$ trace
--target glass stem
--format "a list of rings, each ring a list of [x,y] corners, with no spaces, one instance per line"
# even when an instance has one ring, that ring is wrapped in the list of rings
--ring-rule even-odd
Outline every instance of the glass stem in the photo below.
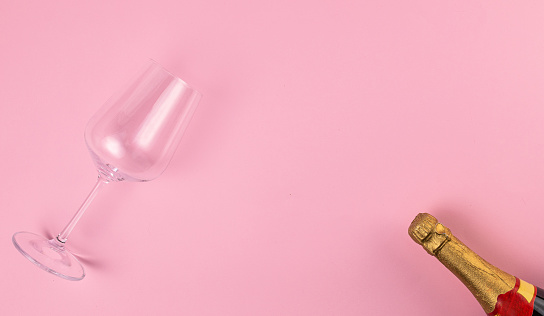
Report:
[[[70,221],[61,232],[57,235],[56,240],[63,244],[67,241],[69,235],[85,211],[91,203],[97,194],[100,188],[104,185],[108,183],[108,180],[104,179],[99,175],[96,183],[91,191],[83,203]]]

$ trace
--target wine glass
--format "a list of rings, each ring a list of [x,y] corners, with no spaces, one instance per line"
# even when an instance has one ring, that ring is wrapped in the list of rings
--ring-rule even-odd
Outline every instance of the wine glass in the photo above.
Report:
[[[98,178],[95,185],[86,199],[71,220],[55,238],[50,239],[28,232],[18,232],[13,235],[12,240],[15,246],[24,256],[43,270],[69,280],[82,280],[85,275],[83,266],[65,245],[72,230],[100,189],[106,184],[125,180],[139,182],[152,180],[157,177],[166,169],[199,102],[201,94],[183,81],[166,70],[151,59],[136,78],[117,94],[108,100],[102,108],[90,120],[85,131],[85,141],[98,172]]]

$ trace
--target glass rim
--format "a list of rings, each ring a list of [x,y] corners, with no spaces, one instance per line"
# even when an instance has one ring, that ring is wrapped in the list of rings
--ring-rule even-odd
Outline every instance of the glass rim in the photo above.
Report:
[[[155,67],[157,67],[170,76],[178,80],[187,88],[196,93],[201,97],[202,97],[202,93],[197,89],[196,88],[167,69],[161,64],[152,58],[148,58],[148,63]]]

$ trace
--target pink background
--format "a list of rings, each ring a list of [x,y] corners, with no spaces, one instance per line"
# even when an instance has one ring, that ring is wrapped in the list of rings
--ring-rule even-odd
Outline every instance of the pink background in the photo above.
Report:
[[[407,228],[418,211],[432,212],[465,242],[490,262],[536,285],[544,286],[542,234],[544,203],[544,1],[276,1],[109,1],[102,1],[1,1],[0,6],[0,144],[3,181],[0,186],[1,315],[439,315],[484,315],[483,311],[460,282],[407,236]],[[149,58],[153,58],[200,90],[205,95],[168,170],[154,182],[112,184],[97,198],[71,236],[69,245],[82,255],[88,276],[81,282],[68,282],[35,268],[14,249],[10,236],[19,229],[53,235],[64,226],[94,184],[95,172],[83,141],[83,128],[93,112]]]

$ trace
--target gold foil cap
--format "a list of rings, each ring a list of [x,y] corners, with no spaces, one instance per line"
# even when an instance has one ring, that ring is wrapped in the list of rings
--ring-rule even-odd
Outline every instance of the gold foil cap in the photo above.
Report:
[[[442,249],[447,242],[451,241],[452,235],[450,229],[439,223],[435,217],[427,213],[419,213],[412,222],[408,230],[410,237],[417,243],[423,246],[424,249],[431,255],[436,256],[438,252]]]
[[[507,292],[513,289],[516,283],[516,278],[509,274],[493,266],[480,257],[454,236],[448,228],[439,223],[437,219],[431,215],[426,213],[419,213],[412,222],[408,230],[410,237],[417,243],[421,245],[430,254],[435,257],[446,267],[468,288],[478,301],[486,313],[490,313],[494,310],[498,296]]]

